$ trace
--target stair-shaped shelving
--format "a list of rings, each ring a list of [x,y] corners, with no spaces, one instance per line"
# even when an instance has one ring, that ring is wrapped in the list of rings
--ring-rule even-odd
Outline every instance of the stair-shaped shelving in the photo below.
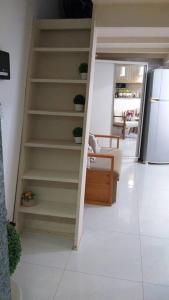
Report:
[[[61,234],[68,234],[72,236],[76,247],[80,236],[78,232],[81,202],[83,206],[84,189],[82,186],[83,177],[85,173],[84,149],[87,142],[85,137],[86,131],[88,102],[90,86],[91,63],[93,44],[91,36],[92,29],[91,20],[87,19],[77,20],[40,20],[35,22],[34,26],[28,72],[25,106],[23,132],[22,136],[21,151],[16,197],[15,218],[18,228],[32,230],[44,230]],[[86,97],[86,102],[84,112],[77,112],[74,107],[73,98],[80,93]],[[33,206],[28,207],[24,206],[21,200],[22,194],[27,191],[31,191],[35,196],[35,201]],[[84,135],[82,144],[75,144],[73,137],[72,132],[75,127],[83,127],[83,131]],[[80,64],[84,62],[88,63],[88,80],[83,80],[80,78],[78,69]]]

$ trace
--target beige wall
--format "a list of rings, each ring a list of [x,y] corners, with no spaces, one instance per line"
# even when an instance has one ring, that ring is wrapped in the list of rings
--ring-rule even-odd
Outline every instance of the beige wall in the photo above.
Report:
[[[113,4],[103,5],[99,4],[95,6],[96,12],[96,25],[100,27],[126,27],[124,26],[131,27],[165,27],[169,26],[169,4]]]

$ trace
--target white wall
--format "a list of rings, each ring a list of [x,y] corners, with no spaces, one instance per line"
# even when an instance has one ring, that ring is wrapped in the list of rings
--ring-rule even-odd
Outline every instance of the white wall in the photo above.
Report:
[[[122,115],[122,113],[126,112],[128,110],[137,110],[138,113],[140,110],[141,99],[137,98],[124,98],[120,99],[116,98],[114,100],[114,115]]]
[[[91,124],[90,128],[94,133],[101,134],[111,134],[112,130],[112,119],[113,97],[113,91],[114,69],[114,64],[110,62],[97,62],[96,60],[95,69],[94,81],[93,98],[92,107],[91,120]]]
[[[28,54],[32,19],[34,17],[57,17],[59,13],[58,8],[58,1],[54,0],[0,0],[0,49],[10,53],[11,71],[11,81],[4,81],[0,80],[0,101],[2,104],[3,117],[2,115],[2,136],[3,144],[4,166],[5,186],[6,204],[9,218],[12,218],[15,195],[17,172],[19,156],[23,111],[26,75]]]

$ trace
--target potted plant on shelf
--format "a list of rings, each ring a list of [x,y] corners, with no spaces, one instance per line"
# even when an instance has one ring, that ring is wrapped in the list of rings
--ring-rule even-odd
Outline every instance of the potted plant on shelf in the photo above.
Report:
[[[86,63],[81,63],[79,67],[79,72],[82,80],[86,80],[87,78],[88,68],[88,64]]]
[[[85,97],[84,96],[79,94],[80,95],[76,95],[74,98],[75,111],[84,111],[85,99]]]
[[[18,264],[20,260],[22,248],[21,247],[21,242],[19,233],[16,231],[15,224],[11,222],[7,224],[7,228],[8,244],[9,263],[10,276],[11,275],[15,272],[15,271]],[[22,298],[21,291],[15,282],[11,278],[11,288],[12,300],[21,300]]]
[[[82,142],[82,137],[83,129],[81,127],[77,127],[73,129],[73,133],[74,139],[76,144],[81,144]]]
[[[35,205],[35,195],[34,193],[30,191],[27,191],[22,193],[21,202],[22,206],[27,207],[31,207]]]

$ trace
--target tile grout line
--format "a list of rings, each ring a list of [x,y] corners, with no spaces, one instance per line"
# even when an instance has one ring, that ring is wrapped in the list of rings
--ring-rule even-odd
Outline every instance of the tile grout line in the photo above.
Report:
[[[109,275],[100,274],[96,273],[91,273],[80,271],[75,270],[71,269],[66,269],[65,271],[69,272],[82,274],[90,276],[100,277],[102,278],[115,280],[124,281],[135,283],[140,283],[143,281],[137,281],[130,279],[122,278]]]
[[[21,260],[20,263],[28,264],[41,267],[44,268],[52,269],[56,269],[62,271],[65,269],[60,267],[55,266],[51,266],[38,263],[26,261],[27,260]]]
[[[62,281],[65,273],[66,272],[66,268],[68,264],[73,251],[74,250],[72,250],[69,255],[65,264],[64,268],[62,269],[63,271],[60,279],[56,288],[53,298],[53,300],[55,300],[55,296],[56,297],[60,287]]]
[[[121,231],[115,230],[107,230],[109,231],[105,230],[93,229],[88,228],[88,230],[93,231],[93,230],[98,231],[106,232],[111,233],[116,233],[125,235],[130,236],[137,237],[137,238],[141,237],[152,238],[156,239],[169,240],[169,237],[163,237],[152,235],[142,234],[140,233],[136,234],[138,233],[133,233]]]
[[[101,277],[109,279],[124,281],[126,281],[136,283],[141,283],[141,281],[137,281],[130,279],[129,279],[107,275],[95,273],[90,273],[81,271],[77,271],[72,269],[69,269],[67,268],[68,262],[67,262],[65,267],[64,268],[53,266],[49,266],[41,264],[30,262],[23,260],[21,260],[20,263],[22,263],[35,266],[39,266],[43,268],[52,269],[53,269],[64,272],[67,271],[67,272],[78,273],[87,275],[92,276]],[[155,286],[159,286],[169,288],[169,285],[162,284],[156,283],[145,281],[144,282],[144,283]],[[71,252],[69,256],[70,256],[73,254]],[[68,259],[69,261],[70,257]]]
[[[138,221],[139,237],[140,253],[141,262],[141,266],[142,282],[142,288],[143,296],[143,300],[145,300],[144,293],[144,287],[143,272],[143,261],[142,252],[141,237],[140,221],[140,205],[138,199],[137,201],[137,206],[138,210],[137,208],[138,214]]]
[[[63,278],[65,271],[63,268],[62,273],[60,279],[57,285],[56,289],[52,298],[54,300],[55,300],[55,296],[56,296],[59,288],[63,279]]]
[[[118,280],[130,282],[136,283],[140,283],[143,281],[137,281],[130,279],[129,279],[118,277],[113,276],[109,275],[100,274],[96,273],[92,273],[80,271],[75,270],[71,269],[67,269],[68,263],[70,259],[73,254],[73,251],[72,251],[67,262],[65,266],[65,271],[70,272],[76,273],[83,274],[91,276],[101,277],[109,279]],[[84,234],[89,231],[90,233],[90,230],[86,229],[86,232],[84,229]],[[128,235],[128,234],[120,232],[120,233],[120,234],[124,235]],[[114,231],[112,232],[119,233],[119,232],[118,232]],[[131,236],[133,236],[132,233]],[[99,231],[101,230],[96,230]],[[103,230],[102,232],[104,232]]]

